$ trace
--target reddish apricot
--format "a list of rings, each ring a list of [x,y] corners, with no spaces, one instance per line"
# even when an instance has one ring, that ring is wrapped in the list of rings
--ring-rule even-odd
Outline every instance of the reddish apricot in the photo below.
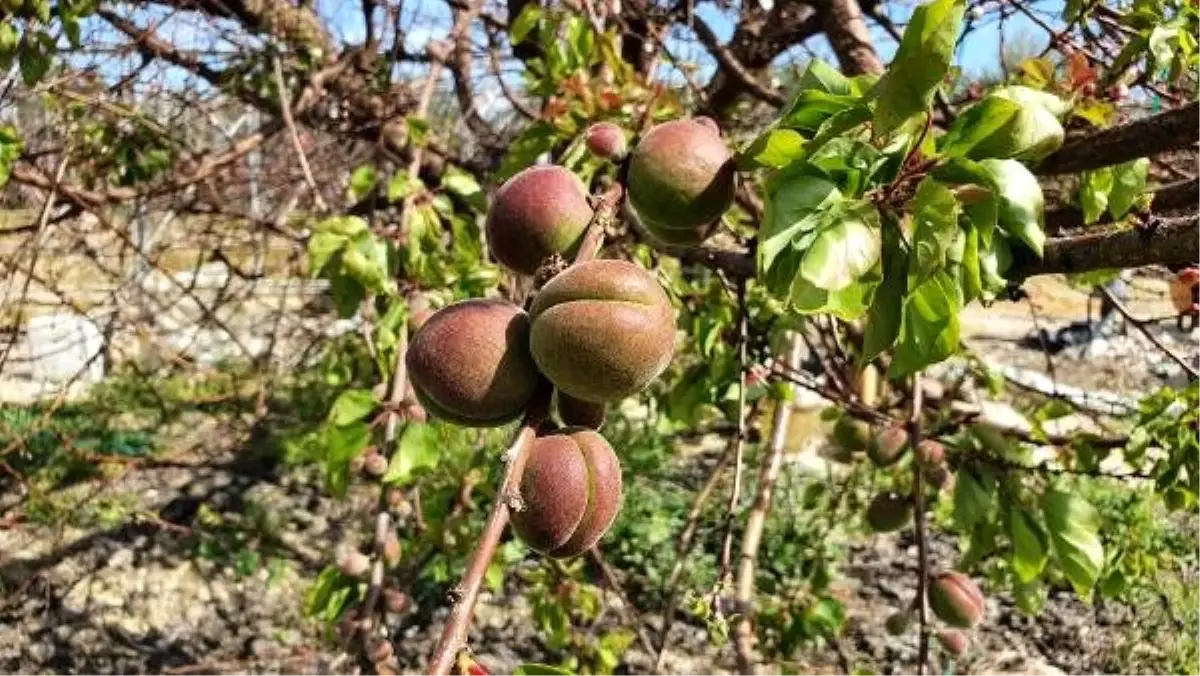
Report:
[[[555,254],[571,256],[581,240],[593,214],[584,185],[571,171],[557,165],[535,165],[514,175],[499,188],[489,209],[485,227],[487,242],[492,253],[499,262],[518,272],[529,275],[535,274],[543,262]]]

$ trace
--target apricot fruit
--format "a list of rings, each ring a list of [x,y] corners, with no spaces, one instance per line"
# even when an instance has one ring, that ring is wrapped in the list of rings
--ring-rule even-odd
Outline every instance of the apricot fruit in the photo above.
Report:
[[[615,160],[621,160],[627,153],[627,143],[624,131],[618,125],[608,122],[600,122],[589,127],[585,134],[585,143],[589,151],[594,155],[602,159]]]
[[[970,628],[978,624],[982,619],[986,608],[985,599],[976,584],[968,577],[956,571],[948,571],[938,576],[930,585],[928,595],[930,607],[940,620],[951,626],[961,628]]]
[[[916,460],[920,463],[923,468],[928,470],[941,466],[945,460],[945,450],[943,444],[931,439],[921,440],[914,451]]]
[[[957,657],[963,656],[967,651],[969,647],[970,641],[967,635],[962,631],[955,629],[945,629],[938,632],[936,637],[943,650],[950,655]]]
[[[904,528],[912,518],[912,506],[910,500],[906,497],[893,492],[878,494],[868,506],[866,513],[866,520],[869,527],[875,532],[893,532]]]
[[[886,618],[885,623],[885,629],[888,634],[894,636],[899,636],[905,633],[908,629],[911,623],[911,613],[907,611],[897,611]]]
[[[569,428],[557,434],[537,438],[529,452],[520,484],[520,492],[523,508],[512,513],[513,528],[518,537],[534,550],[553,558],[575,557],[591,548],[609,528],[620,508],[622,497],[622,481],[620,463],[608,442],[595,431]]]
[[[606,417],[605,405],[601,403],[584,401],[571,396],[561,391],[557,391],[555,395],[555,406],[560,422],[567,427],[582,427],[597,430],[601,428]]]
[[[538,293],[531,306],[530,350],[537,367],[560,391],[579,400],[596,403],[616,401],[641,391],[666,368],[674,354],[675,332],[674,312],[666,295],[653,276],[633,263],[617,260],[594,260],[570,267],[550,280]]]
[[[847,452],[854,453],[865,450],[871,438],[871,429],[869,424],[844,413],[834,425],[833,438],[837,445]]]
[[[627,182],[629,202],[647,231],[667,243],[692,244],[701,242],[710,234],[722,215],[732,205],[736,188],[736,169],[732,155],[712,123],[691,119],[681,119],[660,124],[650,129],[632,151]]]
[[[532,276],[544,262],[555,254],[571,256],[581,241],[593,214],[585,186],[571,171],[556,165],[534,165],[514,175],[497,190],[486,219],[485,229],[488,245],[495,259],[512,270]]]
[[[867,454],[871,461],[880,467],[888,467],[899,461],[908,447],[908,434],[902,426],[894,425],[889,427],[872,437],[867,447]]]
[[[529,351],[530,325],[528,315],[515,305],[495,299],[470,299],[447,306],[433,315],[412,338],[406,356],[407,369],[417,398],[429,414],[461,425],[483,427],[499,425],[519,417],[542,381]]]

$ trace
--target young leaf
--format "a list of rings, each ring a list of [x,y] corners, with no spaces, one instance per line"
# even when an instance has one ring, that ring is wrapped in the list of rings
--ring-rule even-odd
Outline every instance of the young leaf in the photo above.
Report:
[[[998,211],[997,220],[1000,227],[1027,245],[1040,257],[1043,251],[1044,240],[1043,219],[1044,197],[1039,183],[1031,171],[1018,161],[1012,160],[988,159],[977,163],[992,176],[992,187],[998,199]]]
[[[757,168],[781,168],[804,155],[805,138],[795,130],[783,128],[772,128],[762,133],[746,148],[737,155],[737,167],[744,172]]]
[[[1040,575],[1047,561],[1049,547],[1044,531],[1033,515],[1015,506],[1011,509],[1009,522],[1010,532],[1013,547],[1012,564],[1014,572],[1022,583],[1032,582]]]
[[[324,470],[326,485],[331,494],[339,497],[344,495],[349,481],[349,465],[351,460],[366,448],[370,437],[370,429],[366,423],[356,422],[345,426],[325,429],[327,448],[324,466]]]
[[[881,236],[878,212],[871,206],[864,203],[853,209],[835,210],[834,222],[821,230],[805,255],[800,268],[801,275],[816,287],[831,292],[836,292],[850,285],[878,262],[881,250]]]
[[[943,268],[947,263],[947,253],[958,230],[959,204],[953,192],[942,183],[927,177],[920,185],[910,207],[914,223],[912,237],[912,253],[910,261],[910,271],[918,280],[923,279],[935,270]]]
[[[441,180],[442,187],[461,198],[473,207],[479,210],[486,210],[486,199],[479,184],[474,177],[462,170],[452,166],[448,166]]]
[[[390,460],[388,469],[382,480],[386,484],[404,484],[410,481],[416,469],[437,466],[439,457],[439,431],[437,425],[426,423],[409,423],[403,430],[396,449]]]
[[[1111,168],[1105,167],[1083,173],[1080,189],[1080,202],[1086,224],[1094,223],[1108,208],[1109,195],[1113,187],[1113,172]]]
[[[790,300],[792,308],[801,314],[830,313],[846,321],[853,321],[862,317],[867,311],[872,295],[880,280],[877,269],[868,272],[853,283],[835,292],[826,291],[813,285],[801,275],[797,275],[791,288]]]
[[[990,474],[981,474],[968,466],[957,471],[954,494],[954,520],[957,527],[962,530],[969,530],[976,524],[986,519],[989,515],[994,498],[995,480]]]
[[[760,271],[769,270],[777,255],[792,243],[797,234],[817,227],[819,222],[815,215],[817,211],[827,208],[841,199],[841,193],[833,183],[824,179],[800,174],[788,179],[773,190],[766,205],[762,228],[759,234],[760,242],[759,251]]]
[[[347,242],[346,238],[336,233],[318,231],[311,236],[307,244],[308,270],[311,276],[316,277],[320,275],[331,258],[344,247]]]
[[[1093,506],[1080,496],[1057,489],[1050,489],[1042,496],[1042,509],[1051,544],[1060,567],[1064,574],[1080,596],[1086,596],[1096,582],[1105,560],[1103,545],[1098,534],[1099,528],[1099,514]]]
[[[914,10],[892,63],[874,89],[877,100],[875,115],[876,132],[886,134],[897,128],[909,117],[926,111],[931,104],[936,90],[948,71],[965,9],[965,0],[934,0]]]
[[[377,173],[374,167],[370,165],[361,165],[352,172],[349,185],[351,196],[355,199],[361,199],[367,195],[375,186],[377,181]]]
[[[904,303],[899,339],[889,371],[889,378],[901,378],[947,358],[957,349],[959,338],[959,313],[962,304],[960,291],[956,279],[944,270],[939,270],[910,292]]]
[[[1113,179],[1112,191],[1109,195],[1108,206],[1110,214],[1114,220],[1118,220],[1125,216],[1145,191],[1149,164],[1149,158],[1138,158],[1131,161],[1112,167]]]
[[[845,95],[851,95],[856,94],[851,81],[836,68],[819,58],[813,58],[806,66],[804,71],[798,79],[797,87],[798,91],[817,90],[830,94]],[[793,106],[788,106],[790,111]]]
[[[334,426],[344,426],[362,419],[371,413],[377,406],[377,402],[372,391],[365,389],[351,389],[342,392],[335,401],[329,412],[328,419]]]
[[[972,153],[976,147],[993,136],[1005,136],[1009,134],[1020,111],[1020,106],[1003,98],[988,96],[956,118],[949,130],[941,139],[941,153],[948,157],[966,157],[970,158],[995,157],[994,155]]]
[[[551,666],[543,664],[531,663],[525,663],[516,667],[513,673],[518,676],[571,676],[571,672]]]
[[[519,14],[513,21],[510,27],[509,36],[512,44],[515,45],[523,41],[538,24],[542,16],[542,9],[540,5],[536,3],[529,3],[523,7]]]
[[[0,125],[0,188],[8,182],[13,165],[22,152],[23,140],[12,125]]]
[[[868,311],[863,341],[862,362],[866,363],[894,345],[900,331],[904,295],[907,288],[908,258],[899,245],[898,238],[894,227],[884,227],[884,248],[888,253],[884,260],[884,275],[881,285],[877,288]]]

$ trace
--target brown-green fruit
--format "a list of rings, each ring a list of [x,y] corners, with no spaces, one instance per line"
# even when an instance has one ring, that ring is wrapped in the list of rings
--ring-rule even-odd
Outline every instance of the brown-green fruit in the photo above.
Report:
[[[894,636],[904,635],[911,623],[911,613],[906,610],[904,611],[898,611],[888,616],[885,622],[885,628],[888,634]]]
[[[382,593],[385,608],[392,613],[401,613],[407,610],[411,605],[411,600],[408,595],[403,592],[396,589],[389,588],[385,588]]]
[[[986,608],[984,597],[977,586],[971,579],[959,572],[951,571],[940,574],[930,585],[928,596],[930,606],[938,618],[950,626],[961,628],[971,628],[981,621]]]
[[[378,452],[371,452],[365,456],[364,463],[364,471],[369,475],[373,477],[381,477],[387,472],[388,466],[388,459]]]
[[[561,391],[586,402],[616,401],[641,391],[667,367],[673,355],[675,339],[674,312],[667,297],[653,276],[633,263],[616,260],[594,260],[570,267],[549,281],[537,294],[530,309],[531,322],[530,348],[538,369]]]
[[[868,506],[866,513],[866,520],[869,527],[876,532],[893,532],[904,528],[912,518],[912,507],[911,502],[907,497],[890,492],[877,495]]]
[[[582,239],[593,213],[584,184],[571,172],[557,165],[534,165],[514,175],[497,190],[486,219],[485,230],[489,248],[498,261],[519,273],[534,275],[542,263],[555,254],[571,256]]]
[[[537,438],[529,452],[520,485],[523,509],[513,512],[512,522],[516,535],[534,550],[554,558],[574,557],[590,549],[609,528],[620,507],[622,496],[622,481],[620,464],[612,448],[602,436],[590,430],[567,430],[562,433]]]
[[[945,450],[942,444],[932,439],[921,440],[915,450],[915,459],[926,469],[932,469],[940,466],[944,463],[945,457]]]
[[[645,227],[652,235],[671,243],[698,243],[708,236],[720,217],[732,204],[736,188],[736,170],[732,155],[718,133],[711,125],[687,118],[659,124],[644,135],[631,154],[627,184],[629,200]]]
[[[567,427],[583,427],[599,431],[606,417],[605,404],[580,400],[561,391],[556,391],[555,402],[559,420]]]
[[[503,301],[487,299],[471,299],[450,305],[436,312],[412,338],[405,359],[415,394],[429,414],[459,424],[471,426],[495,426],[511,421],[520,415],[542,381],[528,349],[530,330],[529,318],[519,307]]]
[[[585,143],[591,153],[602,159],[617,160],[621,159],[627,154],[627,143],[624,131],[618,125],[608,122],[600,122],[589,127],[585,134]]]
[[[952,490],[954,485],[954,473],[944,464],[933,468],[928,471],[928,476],[929,482],[940,490],[948,492]]]
[[[871,439],[867,447],[867,455],[877,466],[886,467],[893,465],[901,459],[908,446],[908,435],[903,427],[897,425],[886,428]]]
[[[871,437],[871,425],[844,413],[836,422],[833,431],[833,437],[836,443],[843,449],[852,453],[860,452],[866,449]]]
[[[955,629],[945,629],[938,632],[937,639],[942,648],[949,654],[955,657],[960,657],[967,653],[970,643],[968,636],[962,631]]]

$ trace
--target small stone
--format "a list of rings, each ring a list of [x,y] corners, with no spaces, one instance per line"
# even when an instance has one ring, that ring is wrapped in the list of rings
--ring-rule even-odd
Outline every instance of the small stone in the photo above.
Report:
[[[135,558],[133,550],[128,548],[121,548],[114,552],[109,558],[107,564],[111,568],[124,568],[133,564]]]

